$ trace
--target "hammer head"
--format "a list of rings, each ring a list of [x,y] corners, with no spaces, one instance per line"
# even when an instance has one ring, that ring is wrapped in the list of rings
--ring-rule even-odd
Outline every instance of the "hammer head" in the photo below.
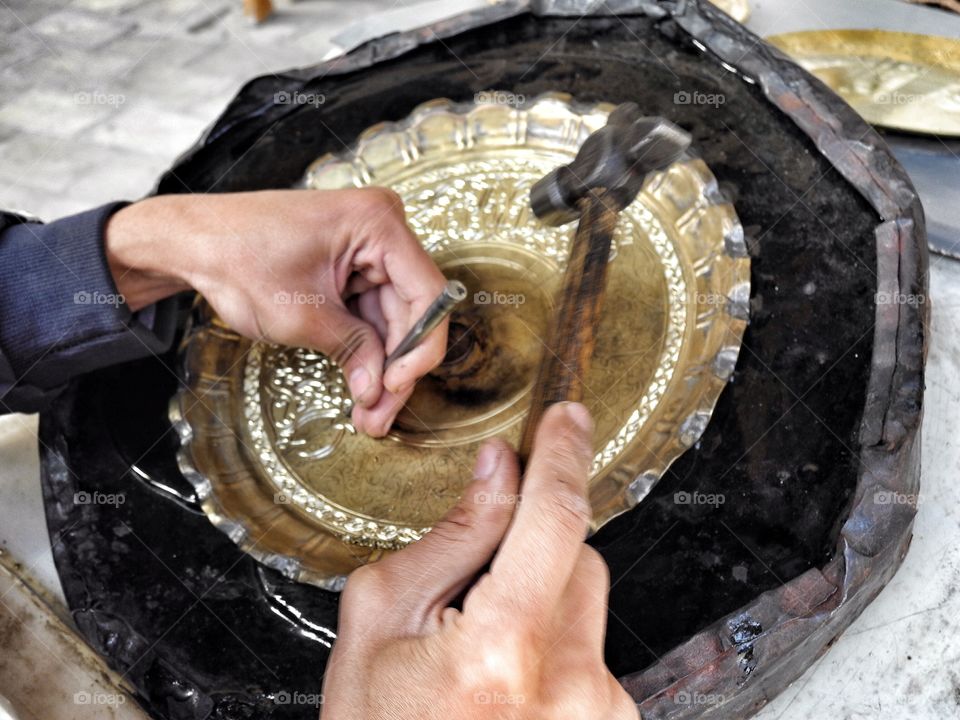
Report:
[[[610,114],[606,125],[589,136],[572,162],[551,171],[531,188],[531,203],[534,213],[547,224],[558,225],[575,220],[579,215],[578,202],[592,189],[605,188],[621,211],[634,200],[649,172],[665,168],[678,159],[690,145],[691,136],[664,118],[642,116],[636,103],[626,103],[619,106]]]

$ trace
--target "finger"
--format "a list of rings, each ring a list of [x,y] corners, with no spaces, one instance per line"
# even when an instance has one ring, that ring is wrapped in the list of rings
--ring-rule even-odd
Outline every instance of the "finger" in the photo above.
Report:
[[[557,618],[558,633],[568,633],[577,639],[578,650],[583,652],[585,661],[594,661],[603,656],[607,617],[609,586],[609,570],[601,555],[594,548],[582,543],[580,552],[563,596],[560,611]]]
[[[384,257],[384,267],[390,279],[390,284],[382,289],[381,300],[385,314],[390,322],[387,346],[391,351],[423,315],[445,287],[446,279],[413,235],[409,234],[407,239],[389,248]],[[386,387],[393,391],[407,387],[442,362],[446,349],[448,320],[446,319],[425,337],[418,346],[395,361],[387,371],[384,379]],[[391,314],[391,309],[402,308],[402,313]]]
[[[398,393],[410,387],[419,379],[439,364],[445,354],[449,321],[445,319],[425,337],[421,339],[418,345],[394,361],[385,373],[384,382],[386,389]],[[397,347],[424,314],[419,308],[411,305],[401,298],[393,285],[382,285],[379,293],[380,307],[387,324],[387,333],[385,337],[385,346],[389,355]],[[402,368],[401,372],[392,372],[395,367]]]
[[[531,457],[523,479],[521,503],[491,570],[496,591],[504,592],[508,587],[514,611],[542,618],[554,612],[574,570],[591,516],[586,487],[591,459],[592,421],[586,408],[578,403],[558,403],[547,410],[536,433]]]
[[[366,225],[373,241],[364,245],[353,259],[354,273],[366,282],[381,286],[381,304],[388,322],[387,349],[392,351],[442,291],[446,280],[405,221],[402,199],[395,193],[385,188],[367,188],[362,191],[375,200],[373,212]],[[387,389],[397,393],[409,387],[442,360],[446,349],[446,320],[413,350],[391,365],[385,376]],[[364,287],[360,281],[352,281],[351,289]]]
[[[352,423],[357,430],[375,438],[384,437],[389,431],[398,414],[414,391],[411,387],[400,393],[392,393],[384,389],[376,402],[371,407],[354,407],[351,417]]]
[[[446,352],[449,324],[449,317],[442,320],[418,345],[393,362],[386,371],[384,378],[384,385],[393,392],[400,392],[412,388],[415,383],[434,369],[442,362]]]
[[[344,298],[362,294],[369,290],[379,285],[364,277],[360,274],[354,273],[348,278],[343,294]]]
[[[359,316],[374,326],[386,346],[389,328],[380,303],[380,293],[378,288],[373,288],[357,296],[356,305]]]
[[[382,392],[382,370],[384,359],[384,351],[382,341],[373,325],[350,313],[345,306],[329,304],[329,310],[317,324],[310,336],[310,345],[332,358],[342,370],[355,404],[361,407],[370,406],[377,402]]]
[[[402,587],[406,610],[413,621],[428,632],[440,623],[442,612],[449,604],[490,560],[505,532],[513,514],[519,480],[519,468],[515,454],[505,441],[494,439],[485,443],[479,453],[475,468],[475,479],[464,491],[458,503],[422,539],[378,563],[381,575],[392,587]]]

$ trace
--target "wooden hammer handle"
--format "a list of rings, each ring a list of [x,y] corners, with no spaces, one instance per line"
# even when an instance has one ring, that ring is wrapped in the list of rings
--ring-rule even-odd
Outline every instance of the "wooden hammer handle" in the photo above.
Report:
[[[604,188],[593,190],[579,201],[580,219],[572,244],[557,309],[546,338],[532,395],[530,409],[524,425],[519,448],[520,464],[525,467],[532,451],[534,435],[544,413],[550,405],[565,401],[581,401],[583,396],[583,381],[589,370],[597,327],[604,297],[607,270],[613,234],[617,219],[617,207]]]

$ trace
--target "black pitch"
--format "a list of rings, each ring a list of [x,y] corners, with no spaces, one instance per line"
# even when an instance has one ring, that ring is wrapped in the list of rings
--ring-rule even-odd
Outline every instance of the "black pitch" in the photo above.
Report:
[[[695,146],[733,200],[749,236],[752,259],[752,319],[736,371],[700,443],[678,460],[641,506],[608,525],[590,541],[609,562],[613,580],[606,661],[618,676],[641,669],[709,623],[830,557],[856,480],[859,424],[869,370],[874,312],[876,214],[783,114],[750,85],[689,44],[673,23],[643,17],[546,19],[524,15],[418,48],[400,58],[349,74],[309,79],[309,72],[257,79],[245,86],[204,145],[164,176],[159,192],[220,192],[292,186],[309,163],[378,121],[403,119],[419,103],[441,96],[466,102],[479,90],[500,89],[532,97],[545,91],[565,91],[584,101],[637,102],[647,113],[663,115],[692,133]],[[335,629],[338,595],[290,582],[243,554],[190,503],[152,485],[129,467],[185,496],[193,493],[174,463],[177,440],[167,421],[167,402],[177,387],[175,351],[163,356],[111,368],[74,381],[42,421],[43,484],[56,563],[75,619],[90,643],[137,687],[143,704],[157,718],[313,718],[328,648],[303,632],[325,637],[294,618],[284,603],[318,626]],[[274,106],[274,94],[285,89],[324,93],[323,105]],[[125,493],[125,504],[116,507],[74,504],[74,492]],[[723,493],[719,507],[676,504],[675,492]],[[676,104],[677,92],[723,95],[723,104]]]

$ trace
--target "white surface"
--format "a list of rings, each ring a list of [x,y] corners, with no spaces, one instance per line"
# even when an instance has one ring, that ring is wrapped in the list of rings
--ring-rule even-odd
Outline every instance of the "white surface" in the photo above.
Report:
[[[838,29],[876,29],[960,37],[960,17],[937,9],[908,4],[899,0],[751,0],[752,13],[746,24],[748,28],[762,37],[773,34],[811,30]]]
[[[0,558],[0,692],[0,720],[98,720],[105,717],[114,720],[147,720],[147,716],[127,693],[119,688],[131,685],[109,669],[104,661],[77,636],[75,632],[52,614],[46,604],[10,571],[6,558]]]
[[[235,15],[240,2],[150,2],[125,14],[120,26],[127,27],[131,18],[141,24],[132,36],[119,34],[108,55],[121,68],[116,79],[100,85],[99,91],[124,93],[130,104],[109,110],[75,108],[83,117],[72,125],[64,110],[48,136],[18,114],[23,102],[7,80],[55,101],[49,94],[72,90],[70,76],[59,70],[54,34],[37,43],[27,26],[43,15],[36,2],[5,0],[0,5],[0,29],[13,28],[19,39],[9,44],[21,64],[0,58],[0,155],[25,149],[30,165],[0,166],[0,204],[20,206],[53,217],[115,198],[119,187],[127,198],[147,193],[157,170],[167,165],[183,149],[184,135],[164,117],[165,139],[137,153],[129,149],[128,137],[137,137],[141,104],[158,99],[166,109],[184,106],[181,122],[197,133],[243,79],[272,70],[314,62],[331,48],[327,40],[355,19],[402,4],[387,2],[302,2],[289,6],[278,2],[282,14],[262,28],[252,28]],[[960,652],[954,643],[960,612],[956,591],[960,579],[960,449],[952,431],[960,409],[960,263],[932,257],[933,333],[928,367],[921,498],[913,545],[902,570],[855,624],[809,672],[761,713],[762,720],[911,718],[917,720],[937,720],[960,716]],[[39,482],[35,417],[0,417],[0,546],[19,558],[46,588],[60,594],[46,533]],[[875,3],[889,4],[889,0],[810,0],[798,3],[763,0],[755,5],[754,24],[766,33],[824,26],[818,21],[803,21],[802,12],[822,19],[830,7],[868,27]],[[92,171],[111,174],[112,183],[71,183],[69,147],[76,151],[75,179]],[[201,33],[183,29],[221,6],[231,9]],[[74,48],[69,56],[80,66],[95,67],[105,50],[86,56]],[[176,77],[209,78],[210,93],[202,94],[196,82],[177,85]],[[111,158],[108,167],[90,168],[89,157]],[[63,193],[42,189],[55,180],[68,187]],[[73,134],[66,140],[59,137],[68,127]],[[937,12],[947,25],[958,22]],[[41,155],[30,144],[48,147]],[[923,30],[908,23],[903,29]]]
[[[62,605],[63,601],[59,580],[53,562],[50,543],[47,533],[39,475],[39,452],[36,415],[0,415],[0,509],[0,549],[9,554],[23,566],[26,574],[31,576],[53,595]]]

